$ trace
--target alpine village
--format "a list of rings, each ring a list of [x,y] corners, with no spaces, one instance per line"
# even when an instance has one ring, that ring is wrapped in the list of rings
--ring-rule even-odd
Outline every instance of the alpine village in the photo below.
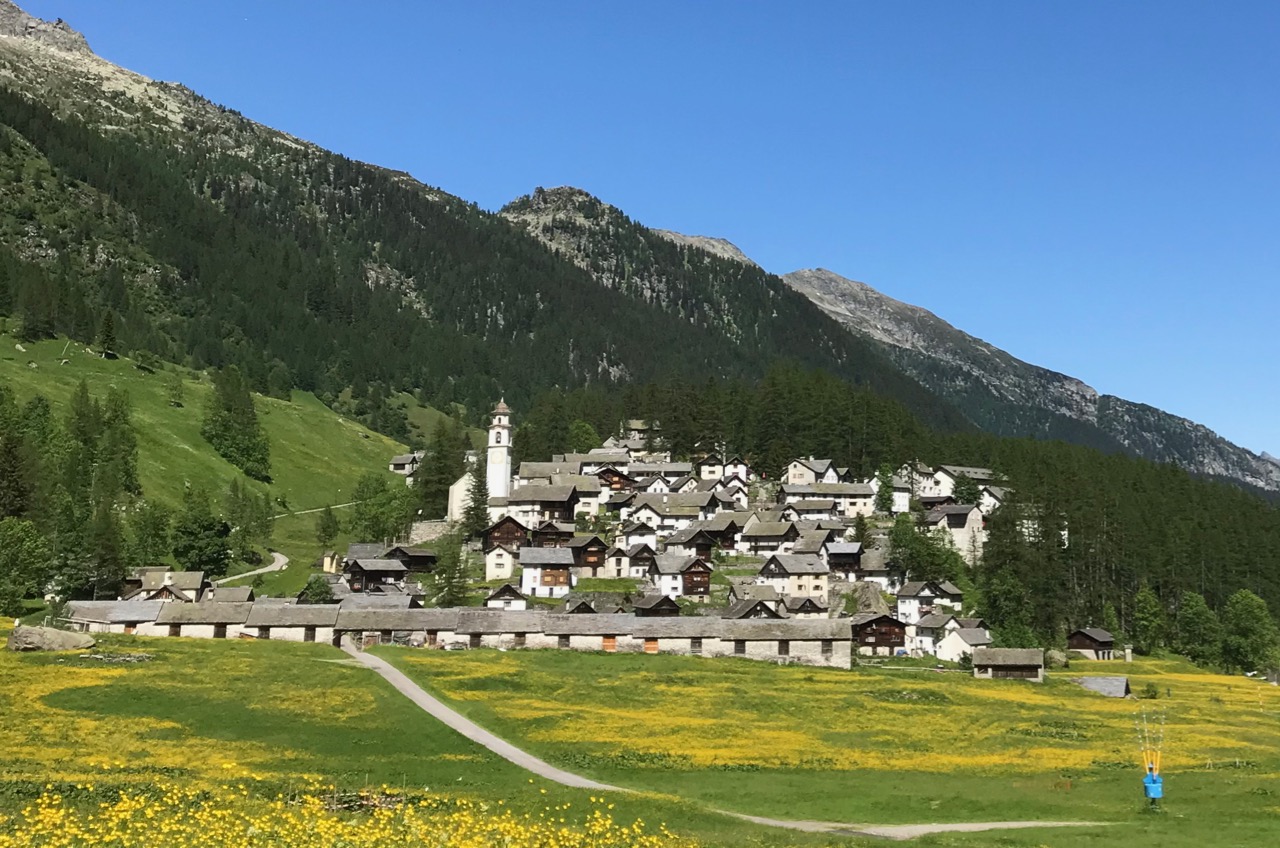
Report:
[[[400,173],[352,160],[244,118],[179,84],[156,82],[103,60],[66,21],[44,21],[0,0],[0,605],[9,650],[0,655],[0,846],[563,846],[872,845],[891,838],[938,846],[1266,845],[1280,838],[1280,465],[1169,413],[1109,398],[1109,411],[1075,415],[1049,387],[1029,392],[1016,371],[951,373],[966,341],[895,346],[929,321],[867,331],[813,288],[863,286],[820,270],[775,277],[725,241],[650,229],[580,189],[538,189],[491,213]]]

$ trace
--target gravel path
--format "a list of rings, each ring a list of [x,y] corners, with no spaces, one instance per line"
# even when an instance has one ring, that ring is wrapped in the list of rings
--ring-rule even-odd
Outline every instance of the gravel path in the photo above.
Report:
[[[272,562],[266,566],[247,572],[228,577],[223,578],[213,581],[215,585],[221,585],[233,581],[251,577],[261,574],[283,570],[289,563],[289,558],[277,552],[272,552]]]
[[[424,690],[396,668],[379,657],[360,651],[349,639],[343,638],[341,649],[361,664],[382,676],[398,691],[433,717],[473,741],[526,770],[552,781],[570,787],[604,791],[627,792],[631,790],[594,781],[557,768],[503,740],[457,712]],[[1006,829],[1105,825],[1100,822],[1064,822],[1022,821],[896,825],[866,825],[830,822],[773,819],[719,810],[713,810],[718,813],[731,816],[760,825],[806,832],[848,836],[871,836],[899,840],[905,840],[928,834],[951,832],[976,832]]]

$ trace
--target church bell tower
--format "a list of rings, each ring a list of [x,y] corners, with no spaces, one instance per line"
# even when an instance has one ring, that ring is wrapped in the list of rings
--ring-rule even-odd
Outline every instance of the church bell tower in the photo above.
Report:
[[[494,498],[505,498],[509,496],[512,473],[511,449],[512,445],[512,429],[510,421],[511,411],[501,399],[492,412],[492,420],[489,430],[487,454],[487,471],[486,478],[489,497]]]

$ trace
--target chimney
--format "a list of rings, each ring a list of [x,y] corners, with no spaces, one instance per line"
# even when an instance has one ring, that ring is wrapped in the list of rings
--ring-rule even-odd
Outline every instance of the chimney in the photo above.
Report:
[[[1124,656],[1125,662],[1130,663],[1133,661],[1133,646],[1130,644],[1126,644],[1124,647]]]
[[[173,584],[173,579],[172,572],[166,571],[163,580],[162,585],[169,586]]]

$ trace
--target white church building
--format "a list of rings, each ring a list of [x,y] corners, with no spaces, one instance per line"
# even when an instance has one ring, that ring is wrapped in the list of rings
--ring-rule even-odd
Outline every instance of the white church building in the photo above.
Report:
[[[488,433],[488,441],[486,455],[486,482],[490,498],[508,498],[512,479],[512,447],[513,429],[511,423],[511,410],[501,399],[492,412],[492,418]],[[471,467],[478,459],[473,452],[468,452],[468,470],[450,487],[446,519],[451,522],[458,522],[463,519],[471,494]]]

